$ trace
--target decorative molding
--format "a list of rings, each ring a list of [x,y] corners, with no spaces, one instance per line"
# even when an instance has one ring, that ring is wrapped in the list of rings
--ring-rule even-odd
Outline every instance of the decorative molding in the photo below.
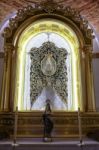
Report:
[[[56,112],[58,113],[53,112],[52,114],[52,118],[54,123],[53,138],[58,137],[79,137],[78,124],[78,113],[76,112]],[[20,113],[19,111],[18,116],[18,129],[17,136],[20,137],[43,137],[43,127],[44,129],[42,122],[42,118],[43,112],[28,112]],[[82,129],[83,133],[82,131],[83,136],[86,136],[87,133],[91,131],[93,131],[99,128],[99,113],[81,113],[81,117]],[[0,113],[0,119],[1,117],[0,124],[1,130],[5,128],[10,135],[10,136],[13,135],[14,123],[14,113]]]

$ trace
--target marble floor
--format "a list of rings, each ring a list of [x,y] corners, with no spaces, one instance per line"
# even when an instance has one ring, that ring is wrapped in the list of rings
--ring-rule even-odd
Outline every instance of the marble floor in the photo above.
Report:
[[[84,139],[81,147],[80,143],[79,145],[79,141],[78,139],[72,140],[74,139],[53,139],[53,141],[51,142],[43,142],[43,140],[41,139],[33,139],[27,138],[29,139],[19,139],[18,138],[17,143],[18,144],[14,145],[12,140],[6,140],[6,141],[4,140],[0,141],[0,150],[99,150],[99,142],[94,141],[89,139]]]

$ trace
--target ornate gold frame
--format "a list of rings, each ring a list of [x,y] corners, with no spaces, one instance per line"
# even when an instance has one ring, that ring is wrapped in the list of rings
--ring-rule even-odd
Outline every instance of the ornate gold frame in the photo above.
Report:
[[[14,69],[16,68],[16,64],[14,68],[13,70],[12,65],[12,63],[16,63],[15,59],[14,61],[12,60],[17,58],[17,51],[18,47],[17,46],[18,40],[20,36],[23,31],[30,23],[43,18],[52,18],[60,20],[69,25],[75,32],[79,40],[80,45],[79,49],[80,49],[81,60],[82,72],[82,81],[86,89],[83,96],[84,98],[84,102],[83,106],[85,111],[95,111],[95,101],[94,96],[93,79],[92,68],[91,64],[92,52],[92,37],[93,39],[92,29],[89,29],[88,24],[88,22],[82,18],[80,14],[75,10],[69,7],[64,7],[60,5],[59,5],[53,1],[46,1],[41,3],[41,4],[33,6],[29,6],[23,9],[18,10],[18,12],[15,18],[10,19],[9,26],[4,29],[4,33],[3,33],[5,44],[4,42],[5,58],[4,69],[5,69],[4,73],[2,90],[1,105],[1,110],[5,111],[9,111],[13,110],[13,102],[14,90],[12,90],[14,87],[14,82],[12,85],[11,81],[15,82],[15,79],[13,75],[15,73]]]

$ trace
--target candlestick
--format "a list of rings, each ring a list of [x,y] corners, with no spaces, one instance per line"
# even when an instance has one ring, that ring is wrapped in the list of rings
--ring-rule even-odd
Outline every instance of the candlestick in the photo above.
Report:
[[[78,121],[79,131],[79,135],[80,143],[82,146],[82,130],[81,119],[80,112],[80,108],[78,106]]]
[[[16,144],[17,136],[17,129],[18,117],[18,107],[16,107],[15,115],[15,119],[14,130],[14,144]]]

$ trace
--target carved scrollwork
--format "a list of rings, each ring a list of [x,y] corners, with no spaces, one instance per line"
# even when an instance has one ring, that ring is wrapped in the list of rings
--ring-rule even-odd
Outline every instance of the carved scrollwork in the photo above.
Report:
[[[15,17],[15,18],[16,21],[21,20],[19,21],[24,20],[24,16],[25,18],[24,13],[24,9],[19,9],[17,13],[17,17]]]
[[[70,7],[65,7],[62,5],[58,3],[53,0],[48,0],[44,1],[40,3],[35,4],[35,6],[33,3],[33,6],[29,5],[29,6],[22,8],[24,9],[19,9],[14,19],[10,19],[9,27],[5,28],[4,32],[4,36],[5,38],[9,38],[9,37],[13,36],[12,33],[13,30],[17,29],[20,21],[22,21],[22,24],[30,15],[30,17],[36,15],[34,16],[39,15],[47,13],[45,14],[51,14],[60,15],[60,17],[61,17],[65,16],[63,17],[70,19],[73,23],[77,24],[76,25],[81,31],[84,36],[84,37],[86,40],[84,41],[88,41],[88,39],[92,39],[93,37],[93,32],[91,28],[89,26],[88,21],[87,21],[82,17],[78,11]]]
[[[12,29],[10,27],[6,27],[4,30],[3,34],[2,34],[5,38],[9,38],[12,34]]]
[[[89,27],[88,21],[83,18],[78,11],[70,7],[66,7],[65,9],[64,7],[64,13],[65,17],[70,17],[75,23],[79,23],[79,27],[82,31],[83,29],[84,34],[85,32],[86,37],[90,39],[94,38],[93,34],[93,30]]]
[[[13,28],[17,28],[18,24],[14,18],[11,18],[9,21],[9,26]]]
[[[87,37],[91,39],[92,38],[94,38],[93,31],[92,29],[87,29],[87,33],[86,31]]]
[[[52,0],[48,0],[46,1],[42,3],[41,2],[42,8],[45,12],[49,14],[54,12],[57,8],[59,9],[60,8],[58,4]],[[49,3],[48,4],[48,5],[45,4]]]

